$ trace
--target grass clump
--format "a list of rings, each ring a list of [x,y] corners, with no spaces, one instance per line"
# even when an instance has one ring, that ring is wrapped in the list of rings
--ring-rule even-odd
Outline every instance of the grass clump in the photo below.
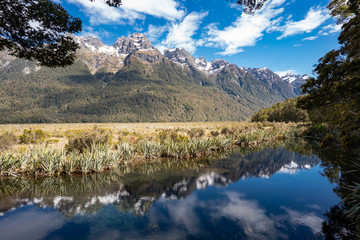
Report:
[[[20,165],[20,159],[15,156],[11,153],[6,151],[7,152],[0,152],[0,176],[15,176],[15,175],[18,171],[18,169]]]
[[[219,135],[220,133],[218,131],[212,130],[214,131],[210,131],[211,136],[215,137]]]
[[[225,127],[221,129],[221,134],[224,135],[233,135],[234,134],[234,130],[227,127]]]
[[[154,158],[160,155],[161,150],[161,146],[160,143],[151,141],[142,141],[138,143],[137,143],[135,147],[135,150],[138,154],[146,159]]]
[[[190,138],[200,138],[204,136],[205,134],[205,133],[204,129],[200,128],[194,128],[190,130],[189,129],[188,133],[187,133]]]
[[[0,135],[0,151],[2,150],[6,150],[13,146],[14,145],[18,143],[18,137],[14,134],[9,132],[3,133],[5,134]]]

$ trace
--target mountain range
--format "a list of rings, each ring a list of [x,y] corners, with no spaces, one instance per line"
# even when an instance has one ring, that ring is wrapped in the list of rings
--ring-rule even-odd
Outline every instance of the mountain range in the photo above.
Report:
[[[308,75],[280,76],[267,68],[243,68],[219,58],[210,62],[202,58],[196,58],[181,48],[169,49],[162,52],[155,48],[143,33],[135,33],[128,37],[121,37],[110,47],[96,38],[72,36],[80,47],[77,53],[78,58],[73,65],[65,68],[53,68],[40,67],[35,62],[27,61],[13,57],[4,52],[0,52],[0,123],[64,122],[142,122],[165,121],[201,121],[244,120],[260,109],[289,98],[293,98],[301,93],[299,86],[307,79]]]

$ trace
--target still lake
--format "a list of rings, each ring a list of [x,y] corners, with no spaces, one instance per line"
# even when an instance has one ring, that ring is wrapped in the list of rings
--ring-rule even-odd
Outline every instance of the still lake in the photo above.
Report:
[[[321,238],[322,222],[325,221],[324,213],[341,201],[332,190],[337,186],[331,183],[322,173],[321,159],[314,154],[310,146],[302,144],[298,146],[293,143],[255,149],[236,150],[229,155],[218,160],[207,160],[196,162],[189,161],[178,163],[165,162],[161,165],[147,166],[130,173],[113,172],[88,176],[54,177],[35,179],[1,179],[0,188],[0,239],[180,239],[308,239]]]

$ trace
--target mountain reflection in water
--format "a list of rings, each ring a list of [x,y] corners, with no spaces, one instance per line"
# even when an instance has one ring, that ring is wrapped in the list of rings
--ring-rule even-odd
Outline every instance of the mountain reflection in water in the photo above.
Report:
[[[186,163],[191,168],[175,169],[169,170],[169,166],[159,167],[150,174],[145,174],[141,171],[125,174],[113,171],[109,173],[86,176],[52,177],[31,180],[27,179],[3,179],[0,185],[0,230],[7,239],[37,239],[41,238],[52,239],[94,239],[132,239],[136,238],[165,239],[280,239],[313,237],[321,231],[321,224],[324,220],[323,213],[340,200],[331,190],[333,186],[319,174],[320,168],[318,164],[321,160],[308,149],[302,148],[301,154],[286,149],[293,149],[297,144],[242,153],[236,152],[221,160]],[[32,237],[28,238],[29,232],[36,232]]]

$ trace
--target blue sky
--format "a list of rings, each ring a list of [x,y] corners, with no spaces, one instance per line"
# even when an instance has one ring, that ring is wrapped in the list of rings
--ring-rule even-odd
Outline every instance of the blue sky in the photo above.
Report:
[[[53,0],[62,4],[72,16],[81,18],[83,22],[83,31],[77,35],[94,35],[108,45],[112,45],[118,37],[130,35],[135,32],[145,33],[153,44],[161,50],[167,48],[184,48],[196,57],[203,57],[209,61],[220,58],[244,67],[267,67],[276,72],[290,71],[300,74],[312,74],[313,66],[327,52],[338,47],[337,40],[341,27],[336,24],[336,20],[331,17],[326,7],[330,0],[268,0],[264,7],[253,15],[248,15],[242,12],[240,7],[233,2],[222,0],[124,0],[121,8],[110,8],[101,0],[96,0],[92,3],[88,0]]]

